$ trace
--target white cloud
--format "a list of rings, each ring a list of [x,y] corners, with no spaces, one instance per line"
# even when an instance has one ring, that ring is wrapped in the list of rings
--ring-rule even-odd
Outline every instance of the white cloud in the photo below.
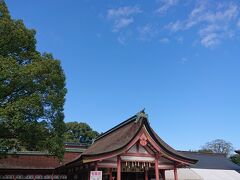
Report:
[[[166,27],[168,29],[173,32],[178,32],[176,31],[183,30],[184,29],[184,25],[183,22],[182,22],[178,20],[179,21],[169,23]]]
[[[122,18],[115,20],[113,30],[115,32],[119,31],[119,30],[128,26],[134,22],[134,21],[132,17],[130,18]]]
[[[234,34],[232,26],[233,22],[237,20],[239,8],[238,4],[234,3],[231,1],[223,1],[226,3],[221,3],[221,1],[210,2],[203,0],[197,0],[195,6],[186,19],[181,21],[179,20],[170,23],[165,27],[172,32],[184,31],[194,27],[197,27],[200,38],[200,42],[203,46],[208,47],[213,47],[219,44],[223,39],[232,38]]]
[[[179,0],[160,0],[161,6],[155,11],[160,14],[164,14],[172,7],[177,5],[178,1]]]
[[[158,33],[157,29],[153,26],[149,24],[146,25],[141,27],[139,27],[137,28],[139,35],[139,39],[144,41],[149,40],[150,40],[155,37]]]
[[[179,63],[184,64],[185,64],[189,61],[188,60],[186,57],[182,57],[179,62]]]
[[[126,38],[122,36],[119,36],[117,39],[117,40],[120,44],[124,45],[126,41]]]
[[[171,41],[167,38],[162,38],[158,41],[162,44],[166,44],[170,42]]]
[[[113,31],[116,32],[117,32],[122,29],[127,27],[131,24],[134,23],[134,16],[142,12],[140,8],[137,6],[132,6],[134,7],[128,6],[124,6],[126,7],[121,7],[114,9],[109,9],[107,12],[107,18],[111,21],[113,21]]]
[[[142,12],[140,8],[137,6],[132,7],[128,6],[124,6],[126,7],[122,7],[115,9],[109,9],[107,13],[107,17],[111,19],[111,18],[115,18],[128,17],[132,15],[141,13]]]
[[[219,44],[220,42],[219,43],[219,38],[217,34],[215,33],[209,33],[202,37],[201,42],[202,45],[206,47],[213,47]]]
[[[183,43],[184,39],[182,36],[180,36],[176,38],[177,42],[182,43]]]
[[[240,28],[240,18],[237,23],[237,27]]]
[[[143,13],[139,6],[126,6],[108,9],[105,18],[112,23],[112,32],[116,33],[118,37],[121,36],[118,40],[123,45],[129,37],[128,36],[124,37],[126,33],[130,32],[134,35],[129,36],[139,40],[147,41],[155,39],[161,43],[165,43],[169,42],[169,39],[160,37],[170,37],[169,34],[162,34],[168,30],[171,34],[171,36],[177,35],[170,39],[174,39],[178,42],[183,42],[184,35],[183,31],[191,30],[191,34],[195,32],[196,36],[192,43],[200,44],[207,48],[216,46],[225,40],[233,38],[238,33],[236,29],[240,29],[240,17],[239,13],[240,7],[238,0],[216,0],[212,1],[206,0],[190,0],[186,3],[179,0],[156,0],[159,8],[154,12],[162,15],[166,15],[170,8],[178,8],[180,5],[179,11],[184,8],[185,12],[178,16],[166,18],[160,21],[147,12]],[[141,22],[135,21],[140,15],[145,17]],[[162,23],[166,22],[170,18],[175,19],[164,25]],[[147,18],[149,24],[143,25],[142,23]]]

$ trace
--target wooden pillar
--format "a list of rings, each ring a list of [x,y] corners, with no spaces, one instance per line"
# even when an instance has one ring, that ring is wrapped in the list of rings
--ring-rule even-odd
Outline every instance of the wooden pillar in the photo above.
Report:
[[[14,180],[16,180],[16,175],[14,175]]]
[[[110,168],[109,171],[109,179],[112,180],[112,168]]]
[[[117,180],[121,180],[121,161],[120,156],[117,156]]]
[[[99,163],[95,162],[95,171],[98,171],[98,164]]]
[[[144,173],[145,175],[145,180],[148,180],[148,170],[146,169]]]
[[[156,158],[155,161],[155,179],[158,180],[159,180],[159,175],[158,162],[158,158]]]
[[[177,169],[178,168],[174,167],[174,180],[178,180],[178,176]]]
[[[163,180],[166,180],[165,174],[165,170],[164,169],[162,175],[163,173]]]

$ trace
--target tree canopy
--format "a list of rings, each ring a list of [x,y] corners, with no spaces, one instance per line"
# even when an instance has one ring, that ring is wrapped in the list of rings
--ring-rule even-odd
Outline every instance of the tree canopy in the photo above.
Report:
[[[231,156],[230,159],[230,160],[236,164],[238,164],[240,167],[240,155],[239,154],[235,154]]]
[[[88,144],[92,142],[92,140],[96,138],[99,134],[99,133],[93,130],[92,129],[87,123],[85,123],[79,122],[81,123],[75,122],[69,122],[67,123],[66,124],[66,128],[67,130],[64,134],[64,138],[65,142],[77,142],[86,143]]]
[[[11,150],[17,150],[21,149],[30,150],[46,150],[50,153],[60,158],[62,157],[64,152],[63,141],[63,134],[65,130],[63,107],[65,99],[66,90],[65,85],[65,76],[59,60],[54,59],[52,55],[48,53],[41,53],[36,50],[36,45],[35,30],[29,29],[24,25],[23,21],[12,19],[4,1],[0,0],[0,133],[0,152],[5,153]]]
[[[226,141],[221,139],[218,139],[214,140],[205,144],[200,151],[205,152],[203,151],[208,152],[209,152],[225,154],[227,156],[228,156],[232,153],[234,149],[232,143]]]

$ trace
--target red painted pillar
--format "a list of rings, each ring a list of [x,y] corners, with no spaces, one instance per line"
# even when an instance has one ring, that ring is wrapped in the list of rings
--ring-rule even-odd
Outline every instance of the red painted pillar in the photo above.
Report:
[[[156,157],[155,162],[155,179],[158,180],[159,180],[159,174],[158,163],[158,159]]]
[[[98,171],[98,165],[96,161],[95,164],[95,171]]]
[[[148,180],[148,170],[145,170],[145,180]]]
[[[177,169],[175,166],[174,171],[174,180],[178,180],[178,176]]]
[[[166,180],[165,174],[165,170],[163,170],[163,180]]]
[[[110,168],[109,173],[110,173],[109,178],[111,180],[112,180],[112,168]]]
[[[14,180],[16,180],[16,175],[14,175]]]
[[[117,180],[121,180],[121,161],[120,156],[117,156]]]

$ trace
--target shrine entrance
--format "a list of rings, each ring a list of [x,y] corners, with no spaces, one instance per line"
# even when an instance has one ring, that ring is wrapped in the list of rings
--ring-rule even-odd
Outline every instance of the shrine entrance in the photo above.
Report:
[[[147,180],[155,179],[155,173],[154,169],[150,169],[146,172],[147,171],[143,172],[121,172],[121,179],[124,180],[144,180],[149,179]],[[111,173],[103,173],[103,180],[116,180],[117,178],[117,173],[118,172],[114,171],[110,174]],[[164,179],[164,174],[165,174],[163,170],[160,170],[159,173],[159,180],[164,180],[165,178]],[[104,171],[102,172],[106,172],[106,170],[101,169],[99,169]]]
[[[122,172],[122,176],[121,174],[123,180],[144,180],[144,173],[142,172]]]

